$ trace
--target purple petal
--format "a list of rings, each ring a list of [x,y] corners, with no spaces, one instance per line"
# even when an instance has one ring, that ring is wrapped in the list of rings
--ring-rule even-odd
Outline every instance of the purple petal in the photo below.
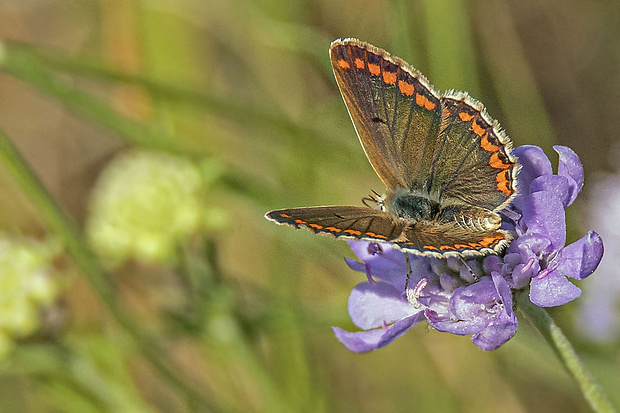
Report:
[[[500,272],[501,272],[511,287],[515,289],[523,289],[529,285],[532,277],[537,274],[540,270],[538,259],[531,253],[532,257],[523,259],[521,253],[509,253],[504,256],[504,261],[505,263]]]
[[[511,250],[519,253],[521,257],[522,262],[527,262],[531,257],[536,258],[549,255],[555,251],[550,239],[547,236],[539,234],[525,234],[520,237],[511,244]]]
[[[332,327],[337,339],[342,343],[350,350],[359,353],[368,352],[385,346],[408,331],[412,327],[424,319],[422,312],[410,316],[391,325],[386,327],[366,331],[356,332],[348,332],[337,327]]]
[[[348,241],[349,246],[362,262],[361,263],[351,259],[345,258],[347,265],[352,269],[356,271],[366,272],[366,266],[368,266],[371,275],[385,281],[395,283],[404,278],[406,274],[406,262],[404,254],[399,250],[389,244],[379,244],[363,241]]]
[[[582,165],[578,156],[572,149],[564,146],[553,146],[554,150],[559,154],[558,175],[566,177],[568,181],[570,197],[567,206],[571,204],[575,199],[583,186],[584,178],[584,173]]]
[[[523,145],[514,149],[513,153],[518,159],[519,163],[522,167],[520,171],[517,186],[518,193],[522,196],[529,194],[530,183],[539,176],[546,175],[551,175],[553,174],[551,163],[548,158],[540,147],[531,145]],[[520,208],[520,204],[515,206]]]
[[[601,238],[595,231],[590,231],[585,236],[564,248],[558,256],[556,260],[557,266],[554,268],[561,273],[569,277],[581,280],[589,276],[598,266],[603,256],[603,243]]]
[[[494,301],[498,295],[493,283],[491,277],[486,276],[481,278],[478,282],[465,286],[456,289],[453,294],[450,301],[450,310],[458,319],[464,319],[474,317],[480,312],[480,304]]]
[[[556,251],[564,246],[566,238],[565,214],[562,202],[552,193],[546,192],[537,192],[525,197],[523,208],[523,219],[528,228],[526,234],[537,234],[547,238],[551,241],[553,247]]]
[[[551,307],[565,304],[573,300],[581,295],[581,290],[570,282],[567,278],[558,271],[554,270],[543,270],[542,276],[533,277],[530,288],[530,298],[531,302],[541,307]]]
[[[540,272],[540,265],[539,260],[531,259],[524,263],[517,265],[514,269],[511,275],[512,287],[516,289],[522,289],[526,287],[531,281],[532,277]]]
[[[415,309],[407,300],[403,298],[403,291],[399,291],[390,284],[383,282],[379,282],[369,283],[365,282],[357,285],[352,291],[349,298],[348,305],[349,313],[353,322],[360,328],[365,330],[375,328],[398,321],[421,311],[421,309]]]
[[[473,335],[471,341],[477,346],[483,350],[488,351],[496,349],[512,338],[515,334],[517,330],[518,322],[516,317],[513,312],[512,317],[504,315],[491,323],[483,330],[479,333]]]
[[[464,335],[473,334],[479,332],[488,325],[489,320],[482,317],[477,317],[467,320],[461,320],[453,318],[446,314],[440,314],[428,308],[423,312],[430,326],[441,332],[446,332],[458,335]]]
[[[430,325],[439,331],[462,335],[477,333],[487,326],[490,322],[494,315],[487,311],[486,303],[494,303],[498,295],[491,277],[484,277],[474,284],[457,288],[450,299],[448,314],[440,314],[437,312],[429,309],[425,310],[425,315]]]
[[[388,243],[376,243],[364,241],[347,241],[347,243],[360,260],[366,263],[374,263],[392,268],[394,266],[400,266],[405,269],[406,263],[405,258],[403,253],[392,245]]]
[[[494,271],[491,275],[494,286],[499,295],[504,307],[504,311],[509,318],[515,315],[512,308],[513,302],[513,298],[511,289],[508,283],[499,272]]]
[[[492,272],[492,279],[496,289],[500,296],[502,303],[501,310],[487,326],[480,332],[472,336],[471,340],[475,345],[484,350],[488,351],[496,349],[512,338],[517,330],[518,322],[513,310],[512,305],[513,299],[510,287],[500,273],[496,272]]]
[[[567,178],[563,176],[553,175],[544,175],[533,180],[530,186],[530,193],[545,191],[553,193],[561,200],[565,208],[573,201],[570,198],[569,184]]]
[[[489,274],[493,271],[501,271],[501,268],[503,264],[501,258],[495,255],[491,255],[484,258],[482,265],[483,267],[483,271],[485,274]]]

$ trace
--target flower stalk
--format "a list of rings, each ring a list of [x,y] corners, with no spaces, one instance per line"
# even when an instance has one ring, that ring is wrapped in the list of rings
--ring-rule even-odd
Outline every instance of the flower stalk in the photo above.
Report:
[[[567,370],[576,380],[584,396],[589,404],[595,412],[603,412],[607,413],[616,411],[612,405],[604,392],[591,375],[562,331],[554,322],[545,309],[534,305],[524,293],[518,303],[518,309],[524,318],[528,320],[540,333],[549,344]]]

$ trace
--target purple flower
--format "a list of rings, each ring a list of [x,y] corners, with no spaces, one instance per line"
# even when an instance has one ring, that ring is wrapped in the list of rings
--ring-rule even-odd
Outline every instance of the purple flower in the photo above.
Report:
[[[500,273],[493,271],[490,276],[484,276],[474,283],[457,288],[450,297],[448,311],[440,314],[429,308],[425,309],[425,315],[430,325],[439,331],[462,335],[472,334],[472,342],[484,350],[494,350],[513,337],[517,329],[517,320],[512,307],[513,302],[511,289]]]
[[[353,352],[366,352],[383,347],[402,335],[415,325],[425,320],[436,330],[459,335],[471,335],[472,342],[483,350],[495,350],[515,335],[518,323],[513,308],[513,293],[529,288],[531,302],[542,307],[562,305],[578,297],[582,291],[567,279],[585,279],[596,269],[604,251],[601,237],[593,231],[566,247],[565,209],[573,202],[583,185],[583,170],[577,155],[569,148],[558,146],[554,147],[560,158],[557,174],[553,174],[551,163],[540,148],[533,146],[521,146],[514,151],[522,166],[518,184],[519,193],[505,217],[516,238],[502,256],[493,256],[465,261],[454,258],[441,259],[428,257],[410,256],[411,272],[408,286],[405,291],[407,269],[405,255],[391,245],[354,241],[349,244],[361,262],[346,259],[350,268],[366,273],[367,280],[354,288],[349,299],[349,312],[353,322],[364,331],[350,332],[334,327],[335,336]]]
[[[522,146],[514,150],[525,171],[525,179],[519,181],[519,189],[518,204],[521,208],[521,218],[516,222],[515,229],[519,236],[509,247],[504,257],[505,264],[502,273],[513,289],[521,289],[530,285],[530,300],[535,304],[542,307],[558,306],[569,302],[580,296],[581,290],[569,281],[567,277],[580,280],[590,275],[596,268],[602,257],[603,245],[599,235],[591,231],[579,240],[565,247],[566,237],[565,209],[573,202],[583,185],[583,170],[576,154],[570,148],[558,146],[553,147],[560,156],[558,171],[558,175],[553,175],[549,161],[540,148],[533,146]],[[537,165],[535,172],[527,168],[530,165]]]

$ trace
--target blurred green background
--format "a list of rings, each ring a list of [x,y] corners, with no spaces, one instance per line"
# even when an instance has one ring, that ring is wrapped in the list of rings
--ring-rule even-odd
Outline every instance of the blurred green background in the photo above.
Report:
[[[347,294],[365,275],[350,271],[341,258],[353,256],[345,243],[276,226],[262,218],[269,209],[326,204],[358,204],[372,190],[384,190],[362,152],[331,72],[327,47],[337,37],[358,37],[403,58],[424,73],[438,89],[465,90],[482,101],[517,144],[541,145],[556,165],[552,144],[570,145],[581,157],[588,178],[614,169],[620,113],[620,2],[547,1],[426,1],[183,0],[173,1],[3,0],[0,5],[0,125],[51,194],[80,229],[76,232],[34,184],[18,180],[9,161],[0,166],[0,220],[7,243],[30,251],[4,249],[3,271],[15,273],[12,283],[0,282],[0,295],[25,294],[24,305],[33,315],[26,324],[16,306],[0,305],[0,318],[13,320],[0,342],[0,412],[154,412],[158,411],[343,412],[405,411],[426,412],[571,412],[588,410],[577,386],[539,335],[522,319],[516,337],[498,350],[485,354],[465,338],[442,334],[419,326],[384,349],[363,356],[349,352],[333,336],[330,325],[355,330],[347,314]],[[585,363],[616,404],[620,401],[620,354],[617,340],[597,345],[578,333],[575,324],[578,302],[549,311],[575,344]],[[581,196],[569,211],[569,242],[586,232],[587,196]]]

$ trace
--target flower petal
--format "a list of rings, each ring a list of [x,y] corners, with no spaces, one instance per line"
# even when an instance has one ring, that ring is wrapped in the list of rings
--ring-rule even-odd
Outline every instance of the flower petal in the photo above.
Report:
[[[558,250],[564,246],[566,238],[566,230],[564,206],[558,197],[547,191],[542,192],[536,192],[526,197],[523,207],[523,219],[528,228],[526,234],[537,234],[548,238],[551,242],[554,249]]]
[[[551,307],[565,304],[573,300],[581,295],[581,290],[573,284],[563,275],[559,271],[553,270],[549,271],[543,270],[545,274],[533,278],[530,287],[530,298],[531,302],[541,307]]]
[[[345,258],[347,264],[352,270],[365,272],[368,265],[370,274],[386,282],[400,283],[401,278],[404,290],[404,280],[407,272],[405,255],[391,244],[380,244],[364,241],[348,241],[349,246],[362,262],[361,263],[351,259]]]
[[[387,243],[379,243],[364,241],[351,241],[347,241],[349,246],[361,261],[365,263],[381,265],[381,267],[392,268],[395,266],[399,266],[405,269],[406,261],[403,253],[391,244]]]
[[[520,209],[523,201],[522,197],[528,195],[531,182],[538,177],[544,175],[553,175],[551,163],[548,158],[540,147],[531,145],[524,145],[518,147],[513,150],[513,154],[518,158],[518,162],[522,167],[519,174],[517,185],[519,195],[513,202],[516,207]]]
[[[559,154],[558,175],[566,177],[568,180],[570,197],[567,206],[571,204],[575,199],[583,186],[584,178],[584,174],[583,167],[577,154],[570,148],[563,146],[553,146],[554,150]]]
[[[491,275],[494,286],[499,295],[504,307],[504,310],[508,317],[515,316],[512,308],[513,300],[512,292],[510,287],[508,283],[499,272],[494,271]]]
[[[564,248],[556,260],[557,265],[556,270],[569,277],[581,280],[587,277],[596,269],[602,258],[603,254],[603,243],[601,238],[595,231],[590,231],[585,236]]]
[[[494,315],[488,312],[486,304],[495,302],[498,294],[490,277],[486,276],[474,284],[469,285],[457,288],[450,299],[449,309],[448,313],[441,314],[430,309],[425,309],[425,315],[430,325],[439,331],[448,332],[459,335],[464,335],[478,333],[489,324]]]
[[[512,338],[516,334],[518,323],[516,316],[512,312],[512,316],[505,314],[497,320],[495,320],[479,333],[473,335],[471,341],[477,346],[483,350],[488,351],[496,349]]]
[[[423,312],[430,326],[441,332],[446,332],[458,335],[467,335],[477,333],[484,329],[489,324],[489,320],[482,317],[476,317],[466,320],[461,320],[453,318],[446,314],[440,314],[428,308]]]
[[[565,208],[567,207],[572,200],[570,200],[570,196],[569,183],[567,178],[563,176],[553,175],[544,175],[533,180],[530,186],[530,193],[545,191],[548,191],[555,194],[562,202]]]
[[[352,291],[349,298],[348,305],[349,313],[353,322],[359,327],[364,330],[375,328],[398,321],[421,311],[421,309],[414,308],[403,296],[403,291],[399,291],[390,284],[383,282],[375,282],[371,283],[365,282],[357,285]]]
[[[368,352],[385,346],[408,331],[412,327],[424,319],[422,312],[410,316],[395,323],[387,327],[358,332],[348,332],[337,327],[332,327],[337,339],[342,343],[350,350],[359,353]]]

